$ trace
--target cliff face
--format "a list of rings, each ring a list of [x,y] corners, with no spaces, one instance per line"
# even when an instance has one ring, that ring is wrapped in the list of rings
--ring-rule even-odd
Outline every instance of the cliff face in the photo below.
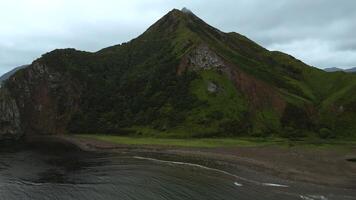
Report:
[[[21,126],[20,119],[20,114],[15,99],[14,99],[6,88],[1,88],[0,91],[0,140],[5,139],[16,139],[20,138],[23,134],[24,133]]]
[[[35,134],[57,134],[64,133],[69,119],[72,113],[76,111],[80,96],[80,90],[78,86],[69,75],[56,71],[49,67],[38,62],[35,62],[27,68],[20,71],[9,79],[6,82],[0,93],[0,115],[1,125],[0,134],[4,137],[18,138],[25,133],[28,135]]]

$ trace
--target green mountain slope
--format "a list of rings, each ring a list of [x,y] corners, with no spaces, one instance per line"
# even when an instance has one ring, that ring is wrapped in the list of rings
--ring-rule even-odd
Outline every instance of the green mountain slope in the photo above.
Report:
[[[355,135],[356,125],[356,75],[341,72],[329,73],[309,66],[291,56],[278,52],[271,52],[238,33],[224,33],[208,25],[192,13],[174,9],[153,25],[139,37],[127,43],[106,48],[95,53],[84,52],[71,49],[56,50],[44,55],[28,68],[17,73],[6,82],[5,86],[17,103],[21,114],[22,127],[26,133],[37,134],[52,134],[69,132],[76,133],[119,133],[123,134],[133,131],[145,134],[156,134],[179,137],[253,135],[257,136],[278,135],[290,137],[304,136],[306,133],[313,132],[323,137]]]

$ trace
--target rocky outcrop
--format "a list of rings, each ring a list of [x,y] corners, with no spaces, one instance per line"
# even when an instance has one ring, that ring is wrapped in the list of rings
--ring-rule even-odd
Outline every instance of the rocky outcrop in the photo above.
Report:
[[[0,134],[4,136],[9,135],[16,137],[20,136],[24,133],[27,135],[61,134],[66,132],[67,123],[70,119],[72,114],[77,110],[81,94],[81,89],[76,81],[68,74],[54,69],[39,62],[35,61],[32,65],[10,77],[2,88],[0,102],[0,116],[1,130]]]
[[[218,92],[219,88],[219,86],[213,82],[209,81],[208,84],[207,89],[210,93],[214,93]]]
[[[221,71],[226,71],[227,67],[227,66],[223,60],[213,51],[206,45],[203,44],[194,49],[194,50],[184,57],[179,67],[178,68],[177,73],[180,74],[189,68],[191,70],[204,70],[215,69]]]
[[[20,122],[20,114],[15,99],[14,99],[6,88],[1,88],[0,91],[0,140],[7,139],[16,139],[20,138],[23,134],[23,131]]]

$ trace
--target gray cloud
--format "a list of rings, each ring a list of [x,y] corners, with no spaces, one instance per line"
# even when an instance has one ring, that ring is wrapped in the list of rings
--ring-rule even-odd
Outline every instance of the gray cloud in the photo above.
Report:
[[[272,1],[256,0],[140,0],[123,1],[115,0],[79,0],[75,1],[67,0],[13,0],[13,1],[0,1],[0,75],[18,65],[30,63],[44,53],[57,48],[73,47],[81,50],[96,51],[107,46],[113,45],[127,41],[137,36],[172,8],[180,8],[186,6],[207,22],[225,32],[235,31],[243,34],[267,48],[273,50],[280,50],[293,55],[309,64],[322,68],[327,67],[351,67],[356,66],[356,39],[354,35],[356,31],[356,0],[342,0],[338,1],[330,0],[276,0]]]

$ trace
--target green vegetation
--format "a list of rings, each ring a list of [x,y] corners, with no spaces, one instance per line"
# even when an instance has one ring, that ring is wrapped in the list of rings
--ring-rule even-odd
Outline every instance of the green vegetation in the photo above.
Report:
[[[249,147],[268,146],[291,147],[296,147],[294,146],[309,148],[309,147],[318,148],[332,148],[336,150],[341,150],[351,148],[356,145],[356,140],[333,140],[311,139],[295,141],[291,141],[283,138],[266,138],[250,137],[228,138],[204,138],[194,139],[190,138],[184,139],[164,138],[150,137],[130,137],[100,134],[83,134],[79,135],[75,135],[75,137],[92,139],[104,141],[116,144],[129,145],[143,145],[164,146],[187,147],[205,148],[228,147]]]
[[[247,128],[249,122],[244,119],[244,115],[248,110],[246,101],[233,84],[227,77],[212,70],[200,71],[197,77],[191,84],[191,91],[198,99],[202,104],[193,108],[189,113],[187,118],[182,126],[188,127],[192,127],[193,132],[192,135],[203,137],[220,133],[220,135],[243,135],[247,133]],[[208,87],[212,87],[214,91],[209,91]],[[237,128],[231,127],[235,125]]]
[[[280,141],[276,140],[276,141],[251,140],[245,139],[220,138],[219,139],[213,138],[188,139],[183,139],[161,138],[137,137],[129,137],[106,135],[94,135],[76,135],[77,137],[90,138],[101,140],[118,144],[135,145],[159,145],[170,146],[193,147],[206,147],[210,148],[217,147],[222,147],[245,146],[253,146],[279,143]]]

